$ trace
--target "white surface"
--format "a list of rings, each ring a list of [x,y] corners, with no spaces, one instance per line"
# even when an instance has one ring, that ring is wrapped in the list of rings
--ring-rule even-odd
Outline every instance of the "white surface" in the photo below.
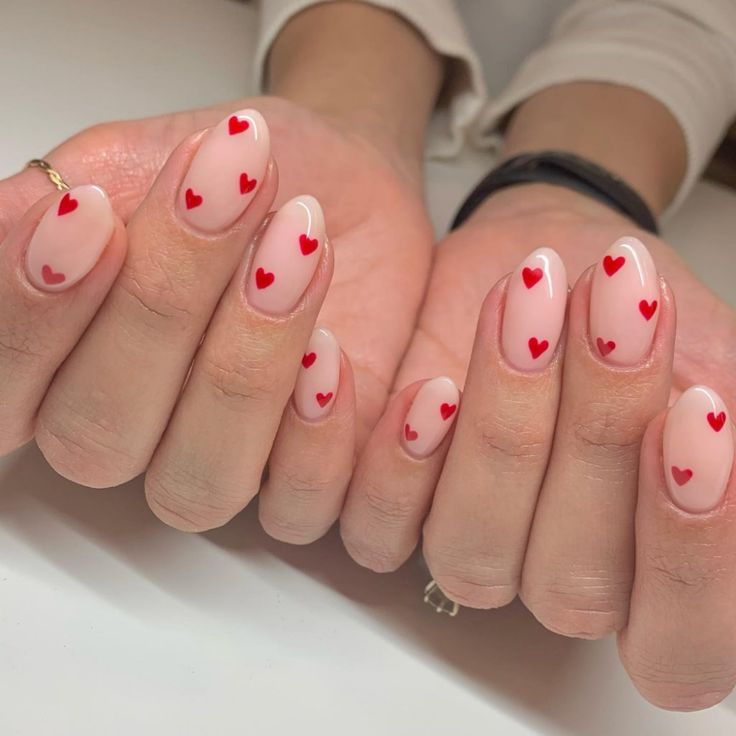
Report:
[[[438,616],[420,602],[425,577],[416,563],[391,576],[372,575],[351,564],[334,535],[308,548],[292,548],[267,540],[250,511],[219,532],[191,537],[165,528],[146,510],[139,481],[111,491],[89,491],[59,479],[31,446],[0,462],[0,735],[5,736],[77,736],[233,734],[443,736],[450,734],[553,734],[581,736],[731,734],[736,730],[736,697],[705,714],[665,714],[641,702],[618,665],[613,641],[594,643],[566,640],[543,631],[519,605],[492,613],[464,611],[454,620]],[[83,126],[106,119],[139,116],[237,97],[244,93],[252,17],[250,8],[223,0],[22,0],[0,0],[0,99],[3,103],[0,177]],[[702,186],[667,231],[703,276],[736,302],[725,277],[736,269],[732,235],[736,230],[736,196],[714,187]],[[435,219],[440,227],[484,164],[480,159],[460,166],[431,166],[431,200]]]

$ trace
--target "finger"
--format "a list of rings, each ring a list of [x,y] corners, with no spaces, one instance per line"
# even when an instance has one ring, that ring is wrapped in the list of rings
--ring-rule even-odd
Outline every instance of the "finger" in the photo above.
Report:
[[[106,193],[97,186],[82,185],[64,194],[49,195],[32,207],[0,246],[0,431],[0,456],[6,454],[33,437],[36,413],[54,374],[81,336],[110,288],[122,264],[126,244],[125,229],[113,211]]]
[[[726,698],[736,683],[736,478],[731,479],[734,451],[733,429],[724,403],[714,391],[700,385],[685,392],[665,417],[658,417],[649,427],[642,446],[638,504],[636,515],[636,578],[632,594],[629,624],[618,640],[622,661],[638,690],[653,704],[673,710],[695,710],[709,707]]]
[[[564,320],[568,290],[565,266],[555,252],[545,247],[532,253],[511,276],[493,288],[482,308],[473,353],[464,390],[462,408],[424,530],[423,553],[435,581],[447,596],[462,605],[481,608],[497,607],[511,602],[518,592],[524,555],[537,499],[545,473],[556,422],[561,383],[564,342],[558,346]]]
[[[634,538],[633,527],[640,443],[648,422],[666,406],[669,393],[675,330],[675,308],[668,286],[659,277],[646,247],[631,237],[616,242],[596,267],[581,277],[571,297],[562,394],[552,453],[535,514],[523,570],[522,599],[537,618],[550,629],[566,635],[593,638],[621,629],[626,620],[633,575]]]
[[[58,374],[40,410],[36,441],[53,467],[65,477],[88,486],[105,487],[121,483],[144,471],[162,434],[186,376],[191,360],[221,295],[242,258],[245,247],[261,225],[275,194],[276,182],[269,165],[269,139],[266,124],[256,111],[242,111],[224,119],[215,127],[189,138],[173,153],[147,197],[128,225],[129,247],[124,268],[90,328]]]
[[[259,496],[259,516],[262,526],[269,535],[282,541],[297,544],[311,543],[325,534],[338,518],[352,472],[355,448],[355,393],[350,363],[342,353],[336,339],[328,330],[321,328],[314,331],[302,359],[294,393],[294,401],[287,404],[268,464],[268,476]]]
[[[451,440],[450,430],[457,415],[459,392],[453,381],[445,376],[413,384],[395,396],[373,432],[357,464],[340,521],[341,536],[348,552],[356,562],[377,572],[393,571],[406,561],[418,543],[422,525],[430,506],[433,492]]]
[[[201,531],[223,525],[247,505],[259,490],[263,473],[285,407],[293,391],[297,373],[334,270],[332,250],[325,238],[324,217],[319,203],[311,196],[301,196],[287,202],[267,225],[246,275],[242,271],[233,279],[213,319],[195,361],[185,389],[146,476],[146,495],[153,512],[167,524],[186,531]]]

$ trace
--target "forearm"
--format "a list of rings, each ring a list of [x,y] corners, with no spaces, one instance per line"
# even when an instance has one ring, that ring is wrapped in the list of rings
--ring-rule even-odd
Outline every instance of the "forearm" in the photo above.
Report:
[[[502,155],[504,159],[526,152],[554,149],[568,151],[590,159],[621,177],[640,194],[655,213],[660,213],[671,202],[684,176],[686,167],[686,149],[684,137],[678,123],[660,102],[635,89],[618,85],[592,82],[575,82],[550,87],[534,95],[517,108],[509,123]]]
[[[402,153],[418,161],[422,156],[426,126],[442,84],[443,70],[442,60],[416,31],[396,14],[360,2],[331,2],[313,6],[294,17],[279,35],[271,51],[268,66],[268,84],[271,92],[351,125],[357,130],[371,135],[374,139],[397,145]]]

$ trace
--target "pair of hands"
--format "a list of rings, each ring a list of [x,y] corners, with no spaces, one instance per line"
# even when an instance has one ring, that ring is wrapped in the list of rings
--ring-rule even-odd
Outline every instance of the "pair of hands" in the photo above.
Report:
[[[424,553],[444,590],[466,605],[499,606],[520,592],[544,625],[565,634],[595,636],[629,627],[621,638],[624,661],[646,697],[669,707],[703,707],[729,691],[736,658],[724,645],[708,652],[694,639],[684,647],[680,635],[707,608],[725,639],[732,633],[723,611],[736,587],[725,576],[727,514],[703,530],[719,553],[685,558],[677,548],[684,534],[696,541],[699,523],[670,510],[661,530],[652,507],[640,503],[635,567],[633,517],[639,449],[648,422],[657,434],[670,385],[675,393],[706,379],[733,406],[736,396],[733,365],[736,323],[733,312],[697,281],[666,245],[651,237],[645,239],[659,270],[672,285],[681,307],[672,379],[668,381],[675,322],[665,287],[658,331],[659,358],[648,361],[637,378],[604,370],[590,357],[578,382],[562,381],[564,343],[536,390],[548,413],[538,425],[529,385],[504,372],[494,341],[503,284],[495,289],[482,312],[477,345],[455,436],[448,436],[427,461],[412,459],[400,446],[403,419],[419,386],[412,382],[443,373],[462,385],[470,361],[477,316],[490,286],[515,269],[536,245],[551,246],[562,256],[572,282],[622,234],[632,232],[629,222],[576,195],[539,186],[499,193],[437,248],[432,274],[432,233],[422,204],[419,170],[394,149],[276,98],[246,100],[267,118],[280,182],[267,176],[229,242],[195,239],[173,225],[172,202],[197,137],[177,151],[153,184],[174,146],[197,129],[216,124],[232,107],[93,128],[61,146],[50,158],[71,182],[93,181],[107,190],[131,240],[126,261],[122,222],[96,269],[67,296],[39,296],[23,279],[18,265],[35,223],[56,196],[31,206],[49,187],[39,172],[24,172],[0,185],[4,293],[16,298],[4,301],[0,345],[3,391],[0,452],[6,452],[34,436],[59,472],[87,485],[117,484],[155,464],[146,482],[155,512],[179,528],[202,529],[224,523],[256,493],[268,457],[270,472],[259,506],[265,528],[276,537],[296,542],[312,541],[326,530],[340,511],[353,460],[353,426],[362,453],[341,522],[346,545],[359,562],[384,571],[400,564],[415,545],[428,512]],[[256,314],[238,298],[251,254],[242,252],[271,206],[308,192],[324,207],[329,238],[304,303],[287,321]],[[331,412],[323,422],[305,422],[288,400],[322,298],[319,321],[333,331],[346,354]],[[572,449],[561,441],[571,429],[596,456],[597,466],[577,458],[584,471],[550,487],[545,464],[569,471]],[[661,488],[659,447],[654,436],[644,442],[641,477],[650,491]],[[582,279],[573,298],[565,349],[585,353],[575,338],[575,300],[584,303],[590,280]],[[676,596],[680,615],[663,628],[659,608]],[[207,333],[180,401],[178,394],[203,331]],[[697,667],[705,661],[721,669],[704,687]],[[391,390],[401,390],[378,423]],[[497,421],[500,400],[506,403],[506,423]],[[501,382],[490,392],[487,369]],[[613,482],[613,468],[623,469],[624,480]],[[336,267],[328,293],[331,252]],[[597,475],[596,494],[588,484]]]

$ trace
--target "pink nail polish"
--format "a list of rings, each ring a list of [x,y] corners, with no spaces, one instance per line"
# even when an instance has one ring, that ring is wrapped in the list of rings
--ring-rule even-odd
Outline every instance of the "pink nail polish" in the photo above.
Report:
[[[624,237],[615,242],[608,250],[595,270],[590,297],[590,335],[595,351],[607,362],[621,366],[635,365],[647,356],[650,351],[659,315],[660,297],[658,274],[651,255],[643,243],[632,237]]]
[[[558,254],[550,248],[540,248],[532,253],[523,261],[510,278],[504,310],[501,337],[502,348],[506,358],[513,367],[522,371],[532,371],[544,369],[550,362],[557,346],[564,321],[568,289],[566,269]]]
[[[254,110],[242,110],[226,117],[204,137],[185,177],[178,196],[180,213],[183,219],[194,228],[205,232],[214,233],[224,230],[233,224],[243,213],[259,188],[266,171],[270,154],[270,144],[268,128],[262,116]]]
[[[665,422],[663,442],[664,473],[670,494],[677,505],[684,510],[693,513],[701,513],[713,509],[721,502],[731,473],[734,456],[732,428],[730,418],[724,403],[715,391],[705,386],[694,386],[686,391],[670,409]]]
[[[403,445],[410,454],[420,458],[428,457],[440,444],[455,420],[459,402],[459,392],[454,382],[448,377],[438,377],[426,382],[417,393],[405,419],[402,435]]]
[[[92,185],[82,185],[69,190],[45,212],[30,241],[25,258],[25,266],[28,279],[37,289],[56,292],[65,290],[80,281],[95,265],[114,232],[114,219],[112,207],[106,193],[99,187]]]
[[[339,383],[341,354],[338,342],[332,333],[325,328],[316,328],[312,334],[307,349],[302,358],[301,365],[295,386],[294,399],[298,413],[305,419],[312,421],[321,419],[329,413],[334,402]]]
[[[253,260],[247,281],[246,294],[251,305],[262,311],[274,314],[286,314],[296,306],[313,277],[321,256],[325,237],[325,230],[323,212],[317,200],[313,197],[306,195],[294,198],[282,206],[269,222]]]

